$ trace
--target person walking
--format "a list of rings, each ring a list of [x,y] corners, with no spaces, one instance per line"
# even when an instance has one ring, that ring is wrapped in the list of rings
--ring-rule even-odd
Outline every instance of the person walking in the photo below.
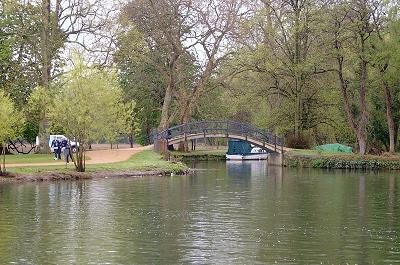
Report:
[[[69,163],[69,157],[71,156],[70,152],[70,148],[68,142],[68,140],[67,139],[63,139],[61,143],[61,149],[63,153],[65,162],[67,163],[65,164]]]
[[[57,160],[61,160],[61,142],[60,140],[56,140],[57,142],[57,150],[56,148],[57,154]]]
[[[54,139],[53,140],[51,144],[51,148],[53,148],[54,156],[55,154],[54,160],[58,160],[58,149],[59,143],[57,139],[56,138]]]

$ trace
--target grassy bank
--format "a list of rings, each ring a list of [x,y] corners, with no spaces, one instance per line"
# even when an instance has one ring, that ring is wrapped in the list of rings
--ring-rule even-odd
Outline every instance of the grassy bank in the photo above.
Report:
[[[175,161],[219,161],[227,159],[225,157],[226,152],[225,148],[220,150],[199,150],[187,152],[188,153],[175,151],[169,152],[170,160]]]
[[[46,163],[59,162],[54,160],[54,154],[17,154],[13,155],[6,155],[6,163],[11,164],[21,164],[40,163]]]
[[[293,150],[286,153],[284,157],[284,165],[290,167],[318,168],[333,169],[360,169],[377,170],[381,169],[400,170],[400,156],[396,155],[390,156],[383,156],[365,155],[337,153],[329,153],[319,152],[315,150]]]
[[[63,157],[62,155],[62,160],[54,160],[54,154],[13,154],[9,155],[6,155],[6,164],[25,164],[46,163],[55,163],[64,162]],[[87,155],[86,160],[90,160],[90,159],[89,155],[88,157]],[[1,156],[1,160],[2,162],[2,158]]]
[[[116,176],[145,175],[156,175],[173,173],[178,174],[183,173],[187,171],[187,166],[178,162],[171,162],[163,160],[162,156],[149,150],[140,152],[134,155],[126,161],[114,163],[104,164],[86,165],[86,173],[76,173],[72,162],[67,167],[59,165],[32,167],[9,168],[8,171],[11,177],[20,177],[21,181],[26,176],[30,176],[29,180],[35,181],[34,177],[40,177],[45,175],[60,176],[64,179],[62,176],[71,176],[75,179],[80,177],[85,178],[95,177],[95,175],[109,176],[118,175]],[[3,178],[3,180],[8,178]]]

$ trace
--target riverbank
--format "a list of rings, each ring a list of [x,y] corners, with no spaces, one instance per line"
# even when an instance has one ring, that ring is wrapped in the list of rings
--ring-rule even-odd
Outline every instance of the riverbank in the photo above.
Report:
[[[357,154],[333,153],[322,152],[315,150],[310,150],[292,149],[284,154],[283,166],[287,167],[310,168],[333,169],[354,169],[377,170],[400,170],[400,155],[384,155],[380,156],[372,155],[366,155],[362,156]],[[227,150],[199,150],[197,151],[192,151],[187,153],[175,151],[169,152],[169,160],[174,161],[190,162],[193,161],[225,161],[226,159],[225,154]]]
[[[173,162],[163,160],[162,156],[150,150],[145,150],[134,154],[130,158],[125,161],[113,163],[95,164],[87,165],[86,172],[76,172],[72,162],[67,167],[58,165],[31,167],[14,167],[9,169],[7,176],[0,177],[0,183],[14,183],[40,181],[71,180],[91,179],[100,178],[142,177],[145,176],[160,176],[183,175],[188,173],[188,167],[184,164],[180,162]]]
[[[356,169],[379,170],[385,169],[392,170],[400,170],[400,156],[396,155],[386,156],[365,155],[336,153],[329,153],[319,152],[315,150],[292,150],[284,154],[284,166],[291,167],[313,168],[334,169]]]

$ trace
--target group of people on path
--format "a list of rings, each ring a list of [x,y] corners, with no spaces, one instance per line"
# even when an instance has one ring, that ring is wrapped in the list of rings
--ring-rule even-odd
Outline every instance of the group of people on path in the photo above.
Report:
[[[54,139],[51,144],[51,147],[54,148],[54,152],[55,156],[54,160],[61,160],[61,154],[62,152],[66,163],[69,163],[69,159],[72,158],[69,143],[68,145],[68,140],[64,138],[61,141],[57,139]]]

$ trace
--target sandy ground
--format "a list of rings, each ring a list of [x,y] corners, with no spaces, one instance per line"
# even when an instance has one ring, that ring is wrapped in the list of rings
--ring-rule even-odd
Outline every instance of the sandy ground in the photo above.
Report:
[[[100,148],[96,150],[91,151],[87,151],[86,155],[91,159],[86,161],[86,164],[99,164],[119,162],[128,160],[131,156],[139,152],[144,150],[148,150],[152,149],[152,146],[137,146],[133,148],[108,149],[106,150]],[[15,164],[6,164],[6,168],[13,167],[22,167],[43,166],[62,165],[66,164],[63,160],[59,162],[47,163],[37,163]]]

